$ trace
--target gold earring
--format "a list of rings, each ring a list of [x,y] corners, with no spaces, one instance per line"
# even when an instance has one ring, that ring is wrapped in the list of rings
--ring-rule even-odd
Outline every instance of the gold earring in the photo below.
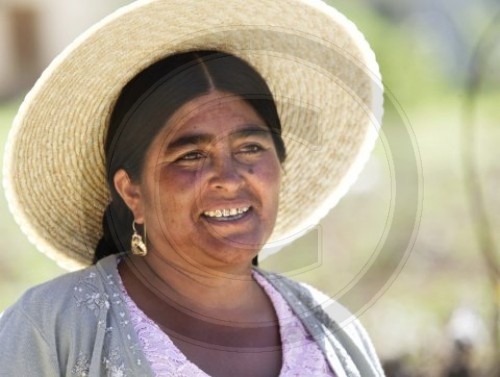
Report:
[[[135,227],[135,221],[133,221],[132,226],[133,230],[133,234],[131,240],[131,253],[135,255],[142,256],[146,256],[147,254],[147,248],[145,243],[146,237],[146,227],[145,223],[143,226],[144,230],[144,241],[142,236],[138,233]]]

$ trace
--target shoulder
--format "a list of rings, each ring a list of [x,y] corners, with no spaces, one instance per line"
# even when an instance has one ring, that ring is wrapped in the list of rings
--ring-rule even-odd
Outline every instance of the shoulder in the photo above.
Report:
[[[297,299],[308,307],[320,307],[328,312],[329,316],[338,323],[343,325],[347,325],[351,322],[356,320],[355,316],[344,306],[337,301],[316,288],[306,283],[294,280],[280,274],[261,270],[259,268],[258,272],[263,276],[285,296],[293,296],[295,300]]]
[[[116,268],[116,259],[107,261],[107,266],[100,264],[75,272],[69,273],[28,290],[23,296],[0,317],[0,365],[10,371],[10,375],[62,375],[70,373],[73,369],[85,371],[88,364],[87,356],[92,355],[97,339],[103,339],[106,332],[105,321],[110,309],[110,296],[107,292],[109,280]]]
[[[75,303],[78,292],[82,292],[85,288],[89,288],[89,284],[99,285],[96,270],[94,266],[86,269],[66,274],[27,290],[15,304],[9,309],[18,310],[30,315],[34,315],[38,316],[46,312],[57,313],[64,310]]]
[[[80,327],[70,325],[74,323],[86,323],[76,316],[74,293],[74,288],[85,273],[85,271],[65,275],[30,289],[13,305],[6,310],[0,318],[0,364],[6,375],[61,375],[65,369],[61,369],[61,363],[68,359],[71,342],[76,338],[75,329]]]
[[[333,340],[331,340],[340,345],[353,359],[362,360],[361,364],[368,362],[370,370],[376,371],[375,375],[383,376],[383,372],[380,363],[368,334],[355,315],[344,306],[334,299],[317,289],[308,284],[296,281],[278,274],[258,270],[282,295],[287,301],[294,312],[299,316],[306,327],[316,328],[315,324],[319,324]]]
[[[81,308],[85,307],[91,312],[104,308],[108,305],[105,289],[103,268],[99,265],[95,265],[78,271],[68,273],[32,288],[25,292],[17,302],[5,311],[4,315],[0,319],[5,320],[6,317],[21,316],[39,326],[49,326],[57,322],[64,323],[70,320],[77,320],[74,316]]]

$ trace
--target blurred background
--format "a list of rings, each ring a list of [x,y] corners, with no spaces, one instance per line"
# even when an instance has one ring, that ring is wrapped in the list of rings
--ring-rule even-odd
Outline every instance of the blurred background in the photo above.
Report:
[[[386,88],[386,111],[380,140],[370,161],[353,188],[319,226],[281,252],[263,261],[262,266],[314,285],[345,304],[361,319],[373,339],[388,376],[500,376],[499,362],[500,254],[498,249],[500,220],[500,123],[500,3],[495,0],[398,0],[330,0],[331,4],[344,13],[357,24],[376,52]],[[24,96],[50,61],[83,30],[128,1],[121,0],[0,0],[0,147],[2,152],[12,120]],[[21,233],[8,210],[3,194],[0,204],[0,312],[8,307],[28,288],[65,272],[38,252]]]

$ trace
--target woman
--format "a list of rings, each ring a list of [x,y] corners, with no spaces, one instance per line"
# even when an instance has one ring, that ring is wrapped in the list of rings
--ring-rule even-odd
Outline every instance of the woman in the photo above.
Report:
[[[370,50],[354,27],[324,3],[305,1],[194,2],[136,1],[94,28],[56,60],[37,84],[20,110],[7,152],[7,192],[16,218],[40,249],[69,267],[94,265],[30,290],[2,318],[0,324],[0,364],[8,375],[61,375],[292,376],[377,376],[384,375],[368,338],[356,320],[340,327],[343,309],[333,304],[335,318],[330,318],[321,307],[328,299],[311,288],[252,267],[264,246],[284,244],[318,219],[338,199],[366,156],[373,137],[366,108],[379,114],[380,100],[374,81],[360,67],[377,68]],[[313,126],[321,125],[324,145],[316,155],[308,143]],[[334,40],[349,51],[349,56],[329,43]],[[291,55],[298,47],[307,60]],[[284,133],[290,140],[285,150]]]

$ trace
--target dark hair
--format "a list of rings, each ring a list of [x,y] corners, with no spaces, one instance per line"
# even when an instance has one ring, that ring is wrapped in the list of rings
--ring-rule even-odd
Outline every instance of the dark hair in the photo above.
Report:
[[[112,111],[104,147],[106,158],[107,181],[111,194],[111,201],[103,214],[103,236],[98,243],[94,257],[94,263],[105,256],[129,250],[132,231],[133,215],[115,189],[113,179],[116,172],[120,169],[124,169],[132,181],[138,181],[141,175],[146,153],[153,140],[174,112],[186,103],[213,90],[218,90],[238,96],[250,104],[271,130],[273,140],[280,162],[284,162],[287,153],[281,135],[281,125],[273,97],[264,79],[247,63],[230,54],[214,51],[192,51],[169,56],[148,67],[135,76],[122,90]],[[252,263],[257,264],[257,257]]]

